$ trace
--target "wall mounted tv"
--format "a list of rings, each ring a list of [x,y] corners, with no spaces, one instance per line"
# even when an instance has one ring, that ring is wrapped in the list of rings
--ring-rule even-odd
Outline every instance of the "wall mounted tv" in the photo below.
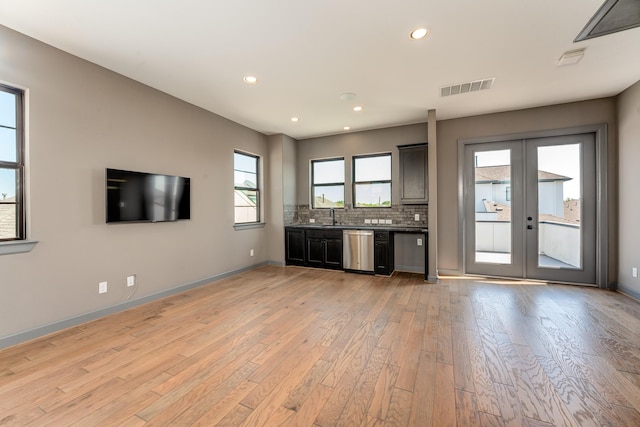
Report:
[[[160,222],[190,219],[190,178],[113,169],[107,168],[105,172],[106,192],[106,223],[129,222]]]

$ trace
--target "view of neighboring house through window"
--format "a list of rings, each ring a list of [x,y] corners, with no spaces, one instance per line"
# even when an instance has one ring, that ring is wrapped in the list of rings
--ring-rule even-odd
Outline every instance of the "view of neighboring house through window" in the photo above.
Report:
[[[361,156],[354,156],[353,161],[353,199],[354,207],[391,207],[391,153],[381,154]]]
[[[344,208],[344,181],[345,177],[344,158],[335,158],[333,159],[311,160],[311,168],[312,208],[316,209],[321,208]]]
[[[20,90],[0,85],[0,240],[16,240],[25,238],[23,192],[24,169],[23,148],[23,94]]]
[[[260,208],[259,168],[259,157],[257,156],[237,151],[234,151],[234,221],[236,224],[251,223],[257,223],[261,219],[259,214]]]

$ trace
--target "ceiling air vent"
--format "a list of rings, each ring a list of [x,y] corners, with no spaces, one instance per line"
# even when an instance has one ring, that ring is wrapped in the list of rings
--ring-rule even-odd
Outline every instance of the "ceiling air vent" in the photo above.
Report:
[[[494,82],[495,78],[490,78],[488,79],[478,80],[470,82],[455,84],[443,87],[441,87],[441,96],[443,97],[465,93],[472,92],[489,89],[491,88]]]

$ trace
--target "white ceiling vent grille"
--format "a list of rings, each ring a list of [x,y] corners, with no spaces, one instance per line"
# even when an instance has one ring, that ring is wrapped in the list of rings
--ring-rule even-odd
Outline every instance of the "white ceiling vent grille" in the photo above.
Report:
[[[490,78],[488,79],[478,80],[470,82],[455,84],[443,87],[441,87],[441,96],[443,97],[465,93],[472,92],[489,89],[491,88],[494,82],[495,78]]]

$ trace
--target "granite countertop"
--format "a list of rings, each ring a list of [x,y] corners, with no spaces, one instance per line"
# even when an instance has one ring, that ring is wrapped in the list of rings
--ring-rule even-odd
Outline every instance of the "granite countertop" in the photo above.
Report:
[[[306,229],[349,230],[353,229],[358,230],[376,230],[400,232],[411,233],[423,233],[428,232],[428,227],[424,226],[395,225],[391,224],[378,225],[364,224],[359,225],[351,224],[338,224],[334,225],[320,224],[291,224],[284,227],[302,228]]]

